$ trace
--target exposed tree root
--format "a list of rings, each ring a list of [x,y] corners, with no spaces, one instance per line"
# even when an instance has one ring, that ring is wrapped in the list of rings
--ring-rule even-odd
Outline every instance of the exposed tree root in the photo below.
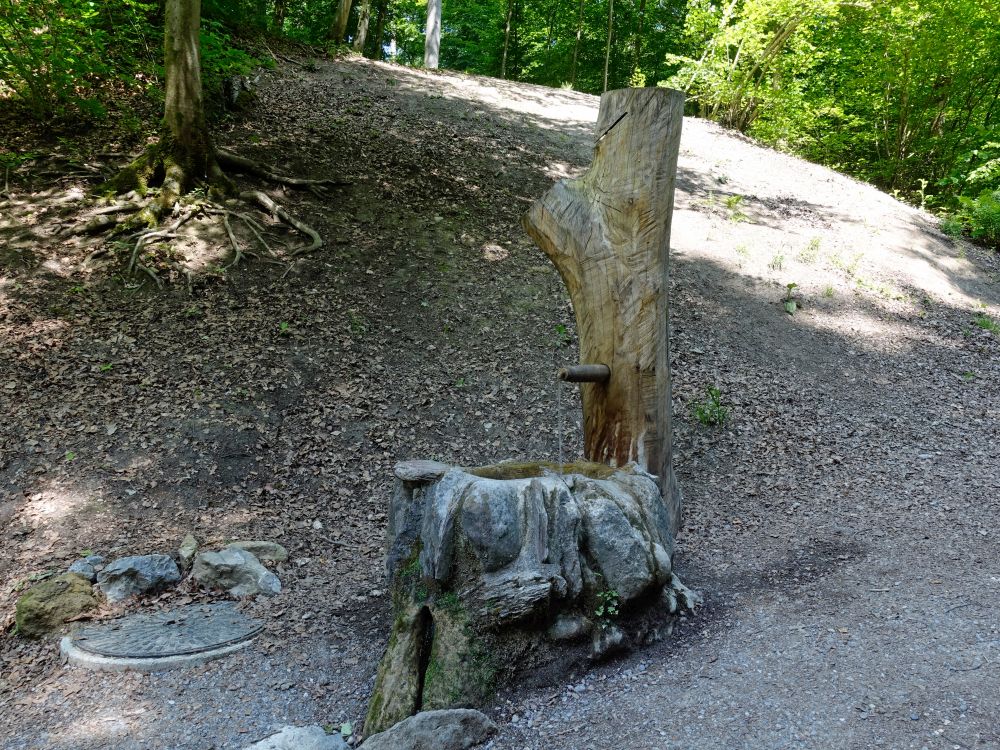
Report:
[[[322,247],[323,241],[319,234],[313,228],[291,215],[280,205],[261,191],[244,191],[239,194],[242,199],[253,201],[274,216],[290,225],[302,233],[310,237],[312,241],[309,245],[297,249],[291,252],[292,257],[310,253]]]
[[[321,188],[325,186],[344,186],[352,184],[346,181],[337,179],[311,179],[292,177],[279,174],[257,162],[221,149],[216,149],[216,157],[220,165],[236,171],[255,175],[276,183],[287,185],[293,187],[301,187],[309,189],[315,193],[317,188]]]
[[[320,249],[324,243],[320,233],[290,212],[263,191],[248,189],[237,194],[241,200],[255,205],[272,217],[308,237],[309,243],[283,252],[284,259],[276,255],[264,237],[264,227],[254,218],[227,205],[221,205],[211,200],[215,195],[233,195],[236,189],[222,170],[222,166],[287,186],[308,189],[319,196],[322,188],[351,184],[340,179],[307,179],[281,175],[254,161],[223,150],[216,150],[209,159],[193,162],[203,166],[197,170],[172,155],[169,143],[164,142],[148,149],[119,172],[103,189],[126,195],[130,199],[90,211],[87,221],[65,230],[63,234],[76,235],[109,231],[128,234],[133,245],[126,270],[128,274],[145,273],[161,288],[164,282],[152,268],[141,262],[143,249],[158,241],[175,239],[181,227],[199,213],[219,216],[234,255],[226,268],[238,265],[246,256],[290,268],[288,260]],[[175,211],[183,195],[194,186],[205,187],[207,197],[190,202],[176,219],[164,226],[163,219]],[[236,219],[241,220],[259,244],[259,249],[245,246],[238,237],[233,224]],[[137,201],[133,196],[149,196],[145,202]]]

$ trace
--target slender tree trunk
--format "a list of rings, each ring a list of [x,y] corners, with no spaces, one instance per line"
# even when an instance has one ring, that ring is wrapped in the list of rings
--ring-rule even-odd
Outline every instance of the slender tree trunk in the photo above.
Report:
[[[575,88],[576,82],[577,72],[578,54],[581,42],[583,23],[584,0],[579,0],[575,42],[571,67],[570,82],[571,87]]]
[[[284,22],[287,11],[287,0],[275,0],[274,4],[273,23],[273,28],[280,33],[283,29]]]
[[[606,52],[604,64],[603,85],[602,91],[605,92],[608,90],[608,81],[609,65],[613,33],[613,29],[614,7],[613,9],[614,0],[609,0],[608,27]]]
[[[640,65],[640,60],[642,49],[642,41],[646,0],[640,0],[637,19],[637,28],[635,33],[633,49],[633,63],[630,78],[633,78],[637,70],[641,70]]]
[[[336,5],[335,12],[328,35],[328,40],[336,44],[339,44],[344,41],[352,4],[352,0],[335,0]]]
[[[424,67],[430,69],[437,69],[439,64],[439,56],[441,25],[442,0],[428,0],[427,7],[427,20],[425,34],[425,44]]]
[[[500,78],[507,78],[507,63],[513,16],[515,0],[508,0],[507,12],[505,22],[505,28],[504,43],[502,52],[502,56]]]
[[[384,32],[388,11],[388,0],[379,0],[377,8],[374,38],[369,57],[378,60],[383,60],[383,55]]]
[[[353,50],[359,53],[363,53],[366,41],[371,12],[371,0],[362,0],[359,9],[359,17],[357,31],[352,46]]]
[[[165,131],[165,150],[173,156],[187,174],[185,181],[207,177],[214,162],[212,145],[205,119],[201,78],[199,33],[201,0],[170,0],[165,7],[165,39],[164,44],[166,80],[164,125]]]

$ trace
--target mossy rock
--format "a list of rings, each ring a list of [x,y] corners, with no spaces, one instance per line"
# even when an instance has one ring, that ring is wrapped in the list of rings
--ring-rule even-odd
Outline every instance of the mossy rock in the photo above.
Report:
[[[98,601],[93,592],[92,584],[83,577],[72,573],[65,573],[34,586],[18,600],[16,607],[15,620],[19,634],[31,638],[39,638],[62,627],[66,621],[98,606]]]

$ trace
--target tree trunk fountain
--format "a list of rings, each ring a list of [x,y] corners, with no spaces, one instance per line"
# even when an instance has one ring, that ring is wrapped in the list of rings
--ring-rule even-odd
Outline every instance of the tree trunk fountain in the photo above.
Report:
[[[483,704],[499,681],[527,668],[580,653],[573,643],[588,643],[591,658],[654,639],[681,609],[693,607],[696,596],[673,575],[672,558],[682,499],[672,469],[668,328],[668,270],[669,236],[684,95],[661,88],[615,90],[602,95],[593,164],[579,179],[559,181],[532,207],[523,221],[527,231],[557,267],[569,291],[575,311],[582,363],[559,372],[563,380],[581,383],[584,421],[585,460],[568,463],[508,463],[465,469],[427,461],[399,463],[389,522],[387,563],[393,597],[393,624],[365,722],[366,734],[376,733],[420,710]]]

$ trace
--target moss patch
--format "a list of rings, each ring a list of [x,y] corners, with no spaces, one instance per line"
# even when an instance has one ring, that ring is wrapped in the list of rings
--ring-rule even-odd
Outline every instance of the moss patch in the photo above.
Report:
[[[67,620],[98,606],[91,584],[84,578],[74,574],[66,573],[36,585],[19,599],[16,606],[15,619],[19,634],[31,638],[38,638],[63,626]]]

